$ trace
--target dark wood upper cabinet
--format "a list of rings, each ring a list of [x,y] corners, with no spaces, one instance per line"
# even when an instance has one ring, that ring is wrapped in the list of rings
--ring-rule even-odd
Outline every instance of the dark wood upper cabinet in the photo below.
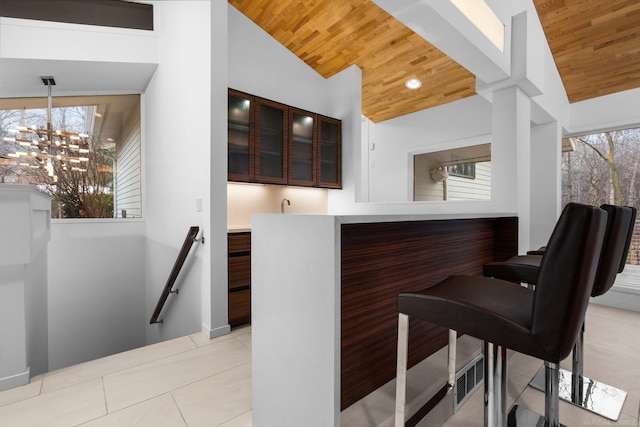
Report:
[[[342,173],[341,168],[342,164],[341,151],[341,122],[335,119],[318,115],[317,119],[318,123],[317,129],[318,133],[317,155],[315,156],[317,175],[317,185],[321,187],[334,188],[342,188],[341,177]]]
[[[316,183],[316,172],[314,162],[316,151],[317,140],[315,136],[315,131],[316,115],[312,113],[307,112],[293,108],[289,108],[289,114],[291,125],[291,129],[289,143],[289,156],[290,160],[289,165],[288,183],[293,185],[308,186],[314,186]]]
[[[254,146],[253,142],[254,136],[254,132],[252,124],[254,121],[255,99],[253,96],[230,90],[229,89],[228,100],[228,179],[232,181],[238,181],[249,182],[254,181]]]
[[[228,131],[228,181],[250,182],[332,188],[341,188],[341,121],[230,89],[229,88]]]
[[[255,139],[255,155],[254,174],[256,182],[279,184],[287,184],[287,143],[288,121],[287,106],[263,99],[256,98],[255,126],[256,130]]]

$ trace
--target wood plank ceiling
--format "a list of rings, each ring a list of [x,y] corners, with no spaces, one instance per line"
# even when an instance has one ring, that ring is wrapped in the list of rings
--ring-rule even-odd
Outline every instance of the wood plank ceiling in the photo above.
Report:
[[[374,122],[379,122],[475,95],[475,76],[369,0],[227,0],[236,8],[324,77],[328,78],[354,64],[362,68],[362,114]],[[640,0],[533,0],[539,15],[570,101],[575,102],[625,90],[640,87]],[[417,77],[424,83],[420,89],[412,91],[404,86],[406,79]]]
[[[534,2],[570,102],[576,102],[635,88],[640,87],[640,0],[534,0]]]
[[[378,122],[467,97],[475,94],[475,77],[469,72],[372,2],[368,0],[228,0],[232,5],[327,79],[355,63],[362,69],[362,114],[374,122]],[[416,77],[424,84],[417,90],[411,91],[405,87],[405,80]]]

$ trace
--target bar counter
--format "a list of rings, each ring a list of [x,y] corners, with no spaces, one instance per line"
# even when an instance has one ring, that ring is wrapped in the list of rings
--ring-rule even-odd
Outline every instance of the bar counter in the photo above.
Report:
[[[395,377],[397,322],[396,299],[399,292],[418,290],[432,285],[453,274],[482,274],[482,265],[487,262],[506,259],[517,254],[517,218],[512,214],[454,215],[415,215],[355,216],[258,214],[252,217],[252,279],[253,427],[340,426],[340,412]],[[409,366],[413,366],[447,344],[447,330],[417,319],[411,326]]]

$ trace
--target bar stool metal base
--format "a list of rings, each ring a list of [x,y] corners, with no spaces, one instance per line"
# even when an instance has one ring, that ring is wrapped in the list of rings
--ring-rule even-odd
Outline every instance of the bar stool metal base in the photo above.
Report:
[[[545,417],[527,408],[518,405],[514,405],[509,413],[507,425],[509,427],[545,427]],[[559,427],[566,427],[562,423]]]
[[[601,416],[614,421],[618,420],[623,405],[627,395],[625,391],[619,389],[593,380],[586,377],[582,377],[582,387],[577,387],[578,394],[581,388],[582,395],[576,395],[572,400],[572,372],[560,368],[559,376],[560,380],[559,395],[560,399]],[[545,386],[544,367],[543,366],[529,383],[533,388],[543,391]]]

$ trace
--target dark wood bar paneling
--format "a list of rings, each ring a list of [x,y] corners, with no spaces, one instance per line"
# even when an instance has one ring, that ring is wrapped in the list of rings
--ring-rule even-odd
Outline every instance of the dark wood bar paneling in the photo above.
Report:
[[[397,332],[397,295],[402,292],[419,290],[433,285],[449,276],[459,274],[482,275],[482,265],[487,262],[506,259],[517,254],[517,217],[500,218],[343,224],[341,232],[341,408],[344,409],[395,377]],[[447,344],[448,334],[447,329],[413,318],[410,327],[409,366],[413,366]]]

